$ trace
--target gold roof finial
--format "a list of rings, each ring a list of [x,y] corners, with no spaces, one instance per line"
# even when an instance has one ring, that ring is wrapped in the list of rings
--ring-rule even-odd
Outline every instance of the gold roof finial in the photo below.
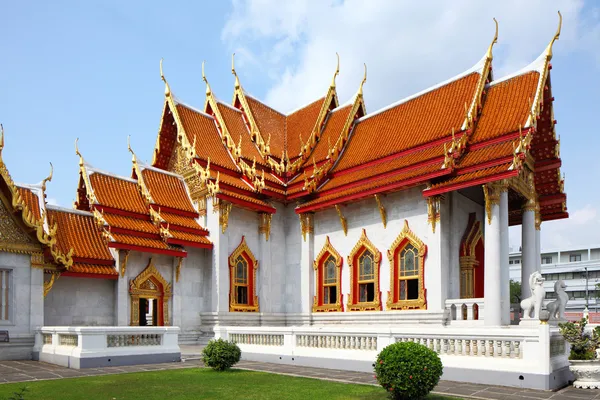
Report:
[[[339,74],[339,54],[336,52],[337,61],[337,65],[336,70],[333,77],[331,85],[332,88],[335,88],[336,86],[336,81],[335,83],[336,78]]]
[[[359,88],[358,94],[362,96],[363,92],[363,86],[367,79],[367,67],[365,62],[364,67],[364,76]]]
[[[235,53],[232,53],[232,65],[231,67],[232,73],[235,77],[235,87],[236,89],[240,87],[240,83],[239,79],[235,70],[234,63],[234,59]]]
[[[49,176],[42,181],[42,191],[45,192],[46,188],[46,183],[52,180],[53,176],[53,165],[50,161],[50,171]]]
[[[553,54],[552,53],[552,48],[555,41],[558,40],[561,32],[562,22],[562,16],[560,12],[561,11],[558,11],[559,21],[558,27],[556,32],[554,36],[548,45],[546,50],[546,54],[548,61],[552,59]]]
[[[493,39],[487,50],[486,56],[489,60],[493,59],[492,50],[493,46],[497,43],[498,37],[498,23],[496,19],[494,17],[493,20],[495,23],[495,34]]]
[[[168,83],[164,75],[163,70],[163,58],[161,58],[160,63],[160,74],[161,78],[165,84],[165,96],[170,96],[171,93],[169,84]]]
[[[4,125],[0,124],[0,153],[3,150],[4,146],[4,131],[3,126]]]
[[[75,145],[75,151],[76,155],[80,157],[79,165],[82,166],[83,166],[84,162],[83,157],[78,148],[78,138],[76,138]]]
[[[136,156],[130,145],[130,135],[128,135],[127,140],[128,151],[132,154],[132,162],[135,163],[137,162],[136,157]]]
[[[211,89],[205,74],[205,61],[203,61],[202,64],[202,76],[203,80],[206,84],[206,94],[209,95],[211,94]]]

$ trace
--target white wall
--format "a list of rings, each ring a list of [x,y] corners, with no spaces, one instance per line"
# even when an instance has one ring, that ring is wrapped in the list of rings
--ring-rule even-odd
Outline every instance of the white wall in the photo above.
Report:
[[[45,298],[44,305],[44,326],[114,326],[114,300],[115,280],[61,276],[55,282],[52,288]],[[50,280],[48,275],[45,280]]]
[[[31,268],[31,259],[30,255],[12,253],[4,252],[0,252],[0,269],[10,270],[9,314],[9,321],[0,321],[0,330],[8,330],[9,335],[22,334],[33,334],[36,326],[43,324],[43,309],[42,304],[36,304],[36,298],[42,297],[43,290],[41,285],[42,283],[43,274],[41,270]]]
[[[174,287],[179,287],[174,292],[173,305],[176,301],[180,301],[181,306],[180,311],[180,324],[181,332],[197,331],[201,325],[200,312],[210,311],[210,276],[211,270],[210,265],[207,261],[207,252],[211,250],[188,248],[188,257],[183,261],[179,282],[175,282]],[[174,321],[177,315],[173,315]],[[178,294],[179,299],[175,299]]]

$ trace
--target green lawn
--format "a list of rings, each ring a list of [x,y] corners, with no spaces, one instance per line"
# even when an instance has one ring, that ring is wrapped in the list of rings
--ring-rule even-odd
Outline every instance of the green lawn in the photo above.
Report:
[[[310,399],[344,400],[359,399],[367,400],[386,399],[386,394],[382,388],[373,386],[348,384],[241,370],[233,370],[221,373],[201,368],[186,369],[112,375],[7,384],[0,384],[0,399],[7,399],[22,387],[27,386],[28,390],[25,394],[25,400],[59,399],[64,400],[74,399],[105,400],[164,399],[219,399],[252,400],[275,399],[279,400]],[[451,398],[432,395],[427,400],[446,400]]]

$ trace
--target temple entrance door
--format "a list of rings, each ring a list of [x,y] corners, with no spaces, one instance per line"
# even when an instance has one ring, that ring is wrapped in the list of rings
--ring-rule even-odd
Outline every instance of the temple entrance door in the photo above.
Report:
[[[171,284],[166,281],[152,263],[152,258],[147,268],[142,271],[137,277],[130,282],[130,287],[129,291],[131,300],[130,305],[131,314],[130,325],[135,326],[167,326],[170,324],[169,317],[169,300],[171,296]]]
[[[469,216],[469,221],[461,242],[460,251],[460,298],[480,298],[484,297],[484,274],[485,270],[484,261],[484,247],[483,236],[480,222],[476,220],[476,214],[472,212]]]
[[[139,326],[158,326],[159,317],[158,308],[158,300],[155,298],[151,298],[139,297]]]

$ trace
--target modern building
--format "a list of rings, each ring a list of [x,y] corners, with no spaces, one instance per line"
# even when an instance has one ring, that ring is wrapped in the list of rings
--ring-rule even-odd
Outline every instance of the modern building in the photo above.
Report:
[[[555,298],[554,285],[557,280],[563,280],[567,286],[566,291],[570,297],[566,307],[567,312],[582,312],[587,304],[589,312],[597,312],[600,293],[595,287],[600,283],[600,246],[593,247],[578,247],[548,250],[544,250],[541,254],[541,273],[545,279],[546,299],[551,300]],[[521,271],[522,257],[520,251],[510,251],[509,260],[510,279],[521,282]]]
[[[0,344],[0,357],[85,358],[85,365],[139,361],[148,347],[164,345],[167,331],[148,334],[148,325],[179,327],[179,341],[198,342],[214,337],[237,341],[245,359],[369,371],[379,350],[401,340],[421,343],[441,353],[445,379],[551,389],[568,382],[569,374],[565,342],[554,324],[541,323],[535,316],[519,326],[510,326],[508,229],[512,225],[522,225],[526,276],[538,269],[540,234],[544,221],[568,218],[554,108],[551,75],[552,48],[561,27],[540,56],[524,69],[500,78],[494,76],[492,52],[498,30],[480,60],[463,73],[381,109],[368,112],[363,96],[367,70],[354,96],[339,102],[334,71],[332,80],[311,103],[285,115],[246,93],[234,68],[232,102],[222,102],[213,92],[205,75],[206,99],[200,110],[176,98],[160,68],[165,88],[158,132],[145,137],[156,142],[151,166],[139,162],[133,151],[130,176],[120,176],[91,166],[83,154],[98,138],[85,138],[72,163],[80,168],[74,210],[50,206],[45,201],[46,178],[40,185],[16,185],[0,157],[0,278],[0,329],[8,331],[9,342]],[[110,165],[112,154],[91,161]]]

